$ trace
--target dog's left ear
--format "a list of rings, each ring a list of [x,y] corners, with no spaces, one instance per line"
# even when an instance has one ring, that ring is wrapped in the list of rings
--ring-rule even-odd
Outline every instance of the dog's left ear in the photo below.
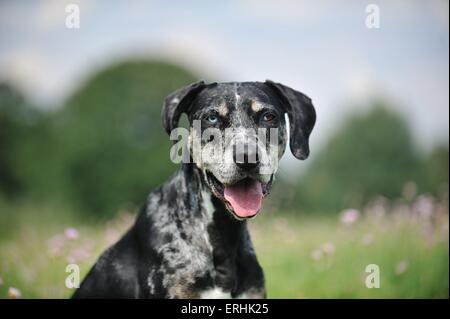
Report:
[[[314,107],[310,98],[302,93],[295,90],[282,84],[267,80],[266,79],[265,84],[272,88],[274,92],[281,101],[281,104],[288,115],[290,124],[290,147],[293,154],[296,158],[303,160],[307,158],[309,154],[309,136],[315,124],[316,118],[316,113]]]
[[[183,112],[187,112],[191,104],[195,98],[198,93],[206,87],[205,81],[198,81],[180,89],[172,93],[166,97],[163,107],[162,112],[162,119],[163,125],[167,133],[170,135],[173,129],[177,127],[180,117]]]

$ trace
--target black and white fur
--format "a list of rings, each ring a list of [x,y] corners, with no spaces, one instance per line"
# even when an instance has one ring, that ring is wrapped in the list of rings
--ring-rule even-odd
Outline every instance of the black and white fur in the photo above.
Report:
[[[285,113],[290,119],[290,149],[298,159],[305,159],[309,153],[308,139],[315,122],[315,111],[310,99],[301,93],[281,84],[272,82],[215,83],[207,84],[201,81],[180,89],[167,97],[162,113],[164,126],[168,134],[177,127],[181,114],[186,113],[191,124],[188,147],[192,162],[182,164],[180,169],[170,179],[157,189],[150,193],[133,226],[117,243],[105,251],[83,281],[80,288],[73,294],[75,298],[266,298],[263,271],[257,260],[245,219],[238,218],[223,196],[223,186],[235,183],[245,178],[254,178],[262,183],[265,196],[270,191],[279,158],[284,154],[287,139]],[[263,154],[254,166],[234,161],[226,161],[225,157],[233,157],[234,145],[242,140],[248,128],[278,128],[277,144],[266,143],[257,150]],[[219,146],[211,146],[208,139],[200,138],[201,150],[208,156],[214,156],[214,148],[221,147],[220,157],[205,163],[192,146],[192,140],[211,126],[223,132],[227,128],[232,128],[236,131],[232,138]],[[202,122],[201,133],[192,128],[194,119]],[[205,120],[211,113],[218,117],[218,122],[210,123]],[[263,165],[270,168],[261,174]]]

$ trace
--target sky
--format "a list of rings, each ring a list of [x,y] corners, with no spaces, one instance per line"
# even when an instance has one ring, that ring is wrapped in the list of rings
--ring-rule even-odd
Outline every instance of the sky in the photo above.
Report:
[[[449,93],[449,29],[448,2],[439,0],[336,1],[254,0],[228,1],[65,1],[11,1],[0,1],[0,80],[6,80],[21,90],[34,103],[49,108],[57,108],[86,80],[97,71],[121,60],[144,57],[168,60],[184,66],[200,77],[213,81],[260,81],[271,79],[293,87],[311,97],[317,109],[318,122],[311,138],[312,150],[323,147],[342,122],[352,113],[367,112],[374,97],[381,97],[391,102],[392,107],[405,116],[419,146],[425,151],[440,143],[448,143]],[[66,28],[66,4],[77,4],[80,11],[80,29]],[[368,4],[376,4],[379,9],[379,28],[367,28]]]

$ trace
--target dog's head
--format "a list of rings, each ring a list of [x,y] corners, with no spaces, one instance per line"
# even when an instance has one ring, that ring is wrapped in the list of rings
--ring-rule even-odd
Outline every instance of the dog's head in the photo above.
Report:
[[[166,98],[162,114],[164,127],[169,134],[177,127],[181,114],[187,113],[190,124],[190,129],[188,147],[190,158],[201,171],[204,179],[214,195],[222,201],[230,212],[239,220],[255,216],[261,208],[262,198],[268,194],[280,159],[285,150],[287,139],[285,113],[289,116],[290,130],[290,147],[294,156],[299,159],[306,159],[309,154],[309,136],[315,124],[316,114],[310,98],[301,93],[281,84],[270,81],[263,82],[221,83],[206,84],[202,80],[174,92]]]

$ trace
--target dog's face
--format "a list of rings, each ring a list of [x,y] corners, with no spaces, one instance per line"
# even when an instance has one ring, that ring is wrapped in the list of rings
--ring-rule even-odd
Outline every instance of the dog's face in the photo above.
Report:
[[[310,99],[304,95],[285,86],[269,81],[263,83],[258,82],[232,83],[215,83],[207,85],[202,82],[195,83],[174,93],[167,98],[163,113],[163,122],[168,133],[175,128],[182,112],[187,113],[190,124],[188,148],[193,161],[201,171],[206,183],[216,197],[223,201],[228,210],[238,219],[250,218],[256,215],[261,207],[263,197],[268,194],[281,157],[284,153],[287,141],[285,114],[289,114],[291,137],[291,149],[294,155],[300,159],[305,159],[309,154],[308,138],[315,121],[315,112]]]

